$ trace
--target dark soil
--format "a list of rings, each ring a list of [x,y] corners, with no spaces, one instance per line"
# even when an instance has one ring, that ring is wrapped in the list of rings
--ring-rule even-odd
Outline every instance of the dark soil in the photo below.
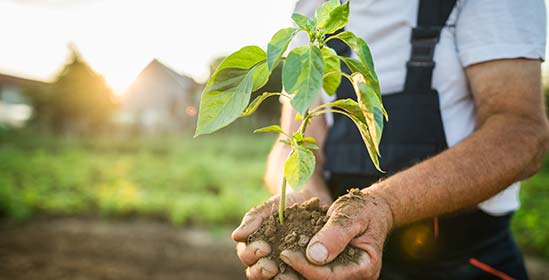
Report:
[[[30,221],[22,224],[0,223],[0,279],[13,280],[111,280],[125,279],[132,280],[198,280],[245,279],[244,268],[235,254],[235,244],[230,238],[230,229],[219,229],[215,231],[204,229],[177,227],[161,222],[143,220],[129,221],[105,221],[97,219],[67,218],[54,218]]]
[[[272,215],[268,219],[264,221],[260,229],[248,237],[248,243],[258,240],[263,240],[271,245],[272,251],[269,258],[275,261],[278,266],[281,273],[292,269],[280,260],[279,256],[281,251],[288,249],[289,250],[300,251],[304,254],[310,239],[321,229],[328,220],[327,212],[328,207],[320,207],[320,203],[318,198],[314,198],[299,205],[294,205],[286,209],[284,215],[284,225],[280,224],[278,218],[278,210],[273,211]],[[332,265],[345,264],[352,262],[358,262],[361,252],[360,250],[347,246],[343,252],[331,263]]]
[[[230,227],[213,231],[209,229],[192,227],[178,227],[157,221],[143,220],[108,221],[92,218],[41,218],[18,224],[9,223],[0,220],[0,280],[112,280],[116,279],[137,280],[216,280],[221,279],[234,280],[245,279],[244,268],[236,256],[234,243],[230,238]],[[549,280],[549,263],[544,260],[526,255],[526,263],[531,280]]]

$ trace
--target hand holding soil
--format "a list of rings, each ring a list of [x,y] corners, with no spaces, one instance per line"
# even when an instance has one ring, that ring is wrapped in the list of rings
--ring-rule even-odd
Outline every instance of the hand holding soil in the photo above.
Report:
[[[237,245],[237,249],[240,259],[247,265],[251,265],[247,270],[248,279],[270,279],[276,275],[276,279],[298,279],[302,276],[307,279],[377,279],[381,266],[381,256],[384,240],[392,225],[392,217],[390,209],[383,199],[370,193],[366,190],[362,192],[354,188],[350,193],[340,198],[328,209],[319,206],[319,199],[312,199],[301,204],[290,207],[286,210],[286,223],[282,225],[278,224],[275,211],[268,217],[264,217],[260,228],[259,221],[252,221],[248,218],[244,219],[244,224],[258,225],[258,229],[247,238],[247,245],[242,242]],[[233,234],[233,238],[240,237],[244,241],[244,237],[239,227]],[[245,226],[247,230],[251,229]]]
[[[279,271],[277,264],[272,260],[266,257],[270,255],[272,251],[271,247],[267,242],[260,240],[248,243],[249,236],[258,230],[264,221],[268,220],[272,215],[273,211],[276,212],[279,204],[280,195],[275,195],[263,203],[252,209],[244,215],[241,225],[232,232],[232,239],[238,242],[236,247],[238,256],[243,264],[247,267],[246,274],[249,279],[269,279],[275,276]],[[291,206],[305,202],[309,197],[302,192],[292,192],[287,194],[286,199],[286,205]]]
[[[353,189],[346,195],[339,198],[330,208],[327,213],[329,218],[326,224],[311,239],[307,247],[306,256],[299,252],[286,250],[281,252],[281,259],[304,277],[308,279],[378,279],[381,267],[381,259],[384,241],[392,225],[392,216],[391,211],[384,199],[366,190]],[[357,251],[358,258],[353,258],[349,261],[341,257],[347,252],[347,248],[351,248]]]

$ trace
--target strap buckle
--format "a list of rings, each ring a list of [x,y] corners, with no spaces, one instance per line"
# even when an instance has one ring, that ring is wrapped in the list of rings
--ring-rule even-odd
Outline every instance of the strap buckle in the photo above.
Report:
[[[439,36],[442,28],[437,26],[431,26],[421,27],[412,28],[412,32],[411,41],[412,47],[410,59],[407,64],[411,66],[426,67],[431,67],[435,65],[433,61],[435,48],[439,40]]]

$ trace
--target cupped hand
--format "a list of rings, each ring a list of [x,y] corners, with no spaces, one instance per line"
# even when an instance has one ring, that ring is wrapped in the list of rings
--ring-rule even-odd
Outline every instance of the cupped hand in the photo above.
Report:
[[[382,252],[385,239],[393,223],[392,212],[387,202],[380,196],[366,189],[361,192],[357,190],[342,197],[332,204],[328,211],[329,219],[325,225],[311,240],[308,245],[305,256],[299,252],[286,250],[281,252],[281,259],[304,277],[311,280],[316,279],[377,279],[380,273]],[[345,248],[348,244],[363,251],[358,263],[340,264],[330,264]],[[299,279],[296,277],[286,279]]]
[[[239,227],[232,232],[232,239],[238,242],[236,248],[237,254],[243,264],[247,266],[246,271],[246,276],[250,279],[270,279],[277,275],[279,271],[275,262],[266,258],[271,252],[270,246],[266,242],[259,240],[246,245],[247,237],[257,230],[261,226],[262,222],[270,216],[274,210],[278,208],[280,196],[275,195],[263,203],[253,208],[245,214]],[[287,207],[302,203],[311,197],[302,192],[291,192],[286,195],[286,203]]]

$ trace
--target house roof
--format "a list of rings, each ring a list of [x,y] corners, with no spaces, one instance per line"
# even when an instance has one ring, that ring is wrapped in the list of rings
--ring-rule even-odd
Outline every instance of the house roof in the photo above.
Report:
[[[24,87],[44,87],[48,85],[49,85],[49,83],[41,81],[24,78],[5,74],[0,73],[0,86],[5,85],[17,86]]]
[[[195,85],[197,84],[193,79],[185,75],[180,74],[176,72],[156,59],[153,59],[149,65],[148,64],[147,68],[151,66],[158,67],[163,71],[165,71],[169,76],[173,78],[180,84],[185,87],[186,87],[190,84]]]

